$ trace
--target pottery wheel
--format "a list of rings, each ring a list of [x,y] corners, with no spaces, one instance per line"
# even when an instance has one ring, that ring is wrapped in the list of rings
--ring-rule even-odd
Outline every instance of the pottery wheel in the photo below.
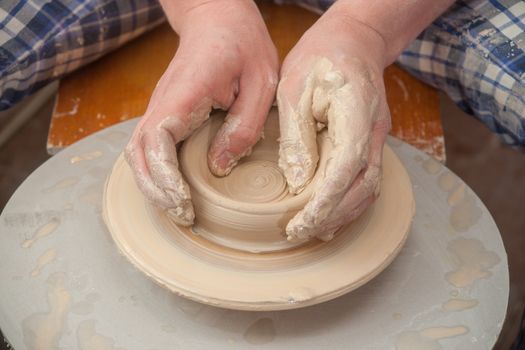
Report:
[[[132,263],[160,284],[181,295],[200,302],[227,308],[250,310],[273,310],[297,308],[329,300],[357,288],[374,277],[388,265],[399,251],[406,239],[414,212],[414,202],[410,180],[398,157],[386,145],[384,153],[384,173],[381,194],[375,204],[353,223],[341,229],[333,240],[291,243],[284,237],[284,228],[289,219],[303,207],[312,193],[315,184],[323,178],[322,173],[329,151],[329,139],[323,134],[320,138],[320,169],[312,181],[301,194],[294,196],[288,193],[285,179],[278,167],[278,116],[275,109],[270,114],[265,126],[264,139],[255,146],[251,155],[239,163],[229,176],[219,178],[212,175],[207,166],[206,155],[210,143],[223,120],[223,115],[216,115],[185,142],[180,155],[181,168],[190,186],[196,214],[196,222],[193,229],[175,225],[164,212],[147,203],[135,183],[130,168],[121,156],[118,160],[107,182],[104,200],[104,218],[115,241],[122,252]]]
[[[135,120],[114,126],[88,137],[55,155],[27,178],[12,197],[0,217],[0,328],[16,350],[41,348],[90,349],[96,344],[109,349],[250,349],[256,346],[266,349],[336,349],[345,348],[374,350],[393,349],[451,349],[474,350],[492,348],[504,321],[509,289],[506,256],[498,230],[488,211],[472,191],[450,171],[423,153],[393,138],[389,138],[389,144],[408,171],[413,187],[417,209],[406,243],[390,266],[375,278],[354,291],[327,302],[301,309],[266,312],[245,312],[213,307],[181,297],[152,281],[120,254],[102,219],[102,199],[105,181],[136,124]],[[349,264],[346,272],[351,273],[353,266]]]

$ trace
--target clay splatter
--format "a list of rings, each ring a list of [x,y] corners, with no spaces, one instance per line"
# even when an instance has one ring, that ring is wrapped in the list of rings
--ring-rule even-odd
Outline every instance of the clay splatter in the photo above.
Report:
[[[49,310],[43,313],[37,313],[27,318],[22,322],[22,326],[24,341],[27,347],[31,349],[59,349],[58,343],[61,337],[71,301],[71,295],[65,288],[64,284],[65,278],[65,274],[57,273],[50,276],[47,281],[48,291],[47,295]]]
[[[70,163],[73,164],[79,163],[79,162],[91,160],[101,157],[103,154],[102,152],[97,150],[98,151],[89,152],[81,155],[75,156],[70,159]]]
[[[469,309],[476,307],[479,303],[478,300],[474,299],[463,299],[453,298],[451,299],[450,299],[442,305],[443,309],[447,310],[448,311],[461,311]]]
[[[28,239],[27,239],[22,243],[22,247],[25,248],[30,248],[35,242],[41,238],[46,236],[54,232],[58,227],[60,223],[60,219],[56,218],[53,218],[46,224],[42,226],[38,229],[36,231],[32,238]]]
[[[468,193],[465,183],[459,183],[453,175],[449,172],[443,172],[438,178],[438,185],[443,191],[448,192],[447,202],[451,208],[449,219],[450,224],[454,231],[459,232],[465,232],[476,223],[478,222],[482,215],[482,211],[477,204],[474,195]]]
[[[465,198],[465,184],[461,184],[458,186],[452,191],[449,194],[447,201],[449,205],[454,206],[460,204]]]
[[[450,191],[456,186],[457,182],[456,178],[449,172],[443,172],[438,178],[438,184],[441,189],[446,192]]]
[[[428,338],[433,339],[438,339],[449,338],[458,336],[463,335],[469,332],[467,328],[463,326],[456,326],[454,327],[433,327],[422,330],[420,334]]]
[[[449,202],[453,204],[451,208],[450,216],[449,220],[452,227],[455,231],[460,232],[465,232],[471,227],[478,222],[482,215],[482,210],[478,207],[475,199],[473,195],[463,192],[463,194],[459,193],[451,198],[449,198]],[[455,193],[454,191],[451,195]]]
[[[438,350],[443,349],[442,345],[439,342],[440,339],[449,338],[463,335],[469,332],[468,328],[461,326],[454,327],[435,327],[429,328],[419,331],[409,331],[399,334],[396,343],[395,350]]]
[[[430,174],[436,174],[441,170],[442,166],[438,161],[431,157],[427,158],[422,164],[423,167],[426,172]]]
[[[76,115],[78,111],[80,102],[80,98],[71,98],[72,105],[70,110],[62,112],[55,112],[54,117],[58,117],[71,116]]]
[[[31,275],[33,277],[37,276],[44,267],[55,260],[57,255],[57,250],[53,248],[51,248],[47,250],[37,259],[37,263],[34,269],[32,270]]]
[[[90,350],[94,349],[101,350],[125,350],[122,348],[114,346],[115,341],[108,337],[102,335],[96,332],[94,320],[86,320],[81,322],[80,323],[76,331],[77,336],[78,348],[81,350]]]
[[[273,320],[269,318],[261,318],[248,327],[244,334],[244,338],[246,342],[255,345],[260,345],[269,343],[273,341],[275,337],[275,329]]]
[[[62,180],[58,182],[54,185],[43,190],[42,192],[47,194],[48,193],[54,192],[54,191],[70,187],[78,183],[79,179],[76,177],[71,177]]]
[[[449,283],[458,288],[462,288],[470,285],[475,281],[482,278],[487,278],[491,276],[490,269],[500,262],[499,256],[494,252],[486,250],[481,241],[474,239],[465,239],[461,238],[450,242],[447,248],[451,255],[457,267],[455,270],[447,273],[445,277]]]

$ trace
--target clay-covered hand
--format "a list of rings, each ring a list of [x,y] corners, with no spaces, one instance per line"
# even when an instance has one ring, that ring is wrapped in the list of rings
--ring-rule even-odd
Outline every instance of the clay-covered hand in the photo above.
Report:
[[[326,125],[328,135],[334,146],[329,156],[322,180],[317,183],[312,197],[301,211],[287,225],[286,232],[289,240],[303,239],[315,236],[328,241],[341,226],[353,220],[365,210],[379,194],[381,178],[382,149],[390,126],[390,115],[386,100],[383,78],[383,71],[385,63],[385,42],[377,32],[360,22],[350,20],[329,11],[305,34],[289,54],[283,64],[277,95],[280,117],[280,153],[279,164],[285,175],[291,193],[300,193],[313,177],[319,158],[316,140],[317,132]]]
[[[166,209],[170,217],[180,224],[191,225],[195,219],[189,189],[178,168],[176,145],[187,137],[207,119],[212,108],[230,110],[224,124],[215,137],[209,150],[208,163],[213,173],[220,176],[226,175],[242,156],[247,155],[261,136],[263,125],[274,98],[277,82],[278,62],[277,53],[258,10],[251,0],[196,1],[173,0],[164,2],[163,6],[171,24],[181,37],[178,51],[158,83],[150,100],[147,110],[137,126],[125,152],[126,159],[134,171],[136,181],[141,190],[149,200]]]

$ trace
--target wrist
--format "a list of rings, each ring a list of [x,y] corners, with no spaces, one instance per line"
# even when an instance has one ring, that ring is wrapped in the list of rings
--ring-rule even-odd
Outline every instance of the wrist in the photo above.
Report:
[[[180,35],[189,28],[196,25],[207,26],[216,19],[226,24],[233,19],[239,20],[254,14],[258,14],[258,8],[252,0],[216,0],[212,1],[206,0],[160,0],[161,5],[168,20],[173,29]]]
[[[321,18],[318,23],[322,27],[321,32],[330,35],[337,32],[343,44],[348,49],[360,58],[366,60],[370,65],[375,67],[377,71],[381,72],[389,64],[386,59],[388,55],[388,44],[380,32],[366,23],[352,17],[347,13],[340,11],[327,11]],[[331,41],[327,36],[324,40]]]
[[[344,18],[348,23],[358,23],[369,28],[382,38],[384,45],[384,55],[385,66],[393,63],[397,57],[410,43],[414,39],[436,18],[448,8],[455,0],[440,0],[436,1],[420,0],[414,0],[410,1],[402,0],[383,0],[379,1],[359,0],[338,0],[324,15],[337,16]]]

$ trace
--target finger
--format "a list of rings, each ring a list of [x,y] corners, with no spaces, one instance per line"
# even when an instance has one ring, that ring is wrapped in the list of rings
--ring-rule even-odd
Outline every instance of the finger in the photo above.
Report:
[[[343,74],[339,71],[332,70],[332,65],[328,62],[322,63],[323,67],[318,70],[317,84],[313,92],[312,109],[312,113],[317,122],[324,124],[327,123],[328,110],[333,93],[344,85],[344,79]]]
[[[276,77],[271,73],[264,75],[260,75],[253,79],[253,74],[244,74],[240,82],[240,89],[237,98],[230,108],[229,113],[214,139],[208,153],[208,164],[211,171],[218,176],[223,176],[228,174],[241,158],[251,153],[251,149],[258,141],[261,137],[265,121],[275,96],[276,82]]]
[[[315,75],[313,71],[307,76],[297,75],[283,76],[277,90],[277,100],[279,112],[280,135],[279,144],[279,165],[287,181],[290,193],[296,194],[301,192],[313,176],[319,159],[316,140],[316,126],[311,109],[315,79]],[[301,95],[297,96],[297,91],[302,91]]]
[[[179,170],[176,152],[176,144],[183,140],[204,122],[208,118],[212,103],[210,98],[198,96],[199,89],[188,87],[183,92],[180,87],[166,94],[160,103],[151,108],[150,113],[141,120],[132,143],[130,143],[129,154],[130,164],[134,170],[139,186],[147,198],[154,203],[167,209],[168,214],[176,222],[183,225],[191,225],[194,219],[194,215],[189,188],[185,182]],[[175,96],[167,96],[171,93]]]
[[[178,162],[176,152],[176,141],[168,130],[160,127],[155,135],[148,134],[144,141],[144,147],[145,159],[154,184],[170,199],[170,204],[167,211],[169,215],[173,220],[182,225],[188,226],[193,224],[194,214],[189,187],[184,180],[182,175],[178,168]]]
[[[156,205],[167,208],[172,206],[172,202],[165,192],[155,186],[151,177],[145,158],[143,147],[140,141],[140,138],[134,135],[126,147],[124,152],[125,158],[128,163],[133,170],[135,181],[140,190],[148,199],[156,204]]]
[[[328,222],[321,232],[316,235],[316,237],[323,241],[328,241],[332,240],[335,234],[345,223],[349,223],[357,218],[375,201],[375,197],[369,196],[355,206],[350,209],[346,208],[343,215],[344,223],[342,223],[337,220],[332,222]]]
[[[189,104],[182,100],[180,106],[173,106],[169,109],[176,111],[178,107],[180,112],[163,118],[162,122],[155,127],[154,132],[146,133],[144,141],[144,148],[147,162],[153,182],[169,196],[172,202],[172,206],[168,209],[168,213],[173,220],[180,224],[188,226],[193,224],[194,218],[194,214],[189,187],[186,183],[178,167],[176,148],[177,143],[185,139],[207,119],[211,110],[212,103],[209,98],[204,98],[201,102],[192,108],[191,113],[183,108]]]
[[[334,146],[329,156],[323,180],[316,189],[313,196],[306,205],[287,226],[287,234],[290,240],[311,237],[321,233],[327,219],[349,190],[356,177],[366,165],[369,152],[370,137],[372,129],[372,124],[378,112],[380,92],[376,91],[372,83],[363,77],[357,76],[350,82],[333,92],[330,100],[330,104],[327,115],[329,137],[332,141]]]
[[[304,189],[314,175],[318,160],[318,153],[316,139],[316,132],[324,127],[327,121],[326,116],[332,93],[343,85],[344,79],[341,73],[333,70],[333,64],[325,58],[315,58],[310,65],[309,74],[305,78],[302,72],[308,64],[298,68],[293,68],[289,75],[285,75],[281,81],[278,91],[278,99],[280,114],[280,128],[281,132],[280,145],[280,155],[279,164],[285,175],[291,193],[298,193]],[[300,96],[296,95],[298,91],[302,91]]]
[[[374,123],[370,145],[370,152],[368,158],[368,165],[356,178],[351,187],[337,206],[320,226],[316,236],[321,239],[326,240],[332,239],[335,232],[345,225],[356,219],[368,206],[372,204],[379,195],[382,177],[382,161],[383,149],[386,137],[390,129],[390,117],[379,120]]]

